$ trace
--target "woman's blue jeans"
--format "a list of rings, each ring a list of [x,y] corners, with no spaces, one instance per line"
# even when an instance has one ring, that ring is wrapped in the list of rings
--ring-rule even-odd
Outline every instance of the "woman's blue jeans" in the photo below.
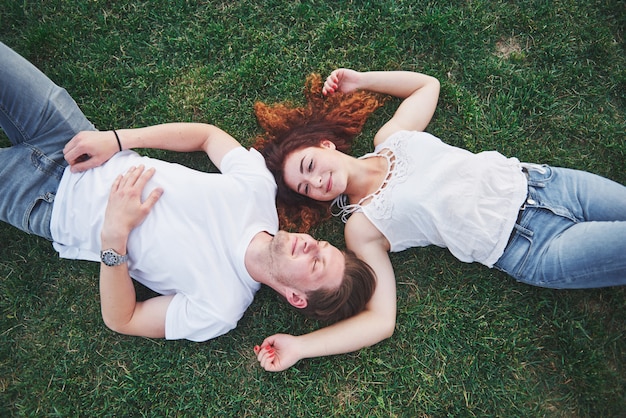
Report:
[[[552,288],[594,288],[626,284],[626,187],[602,177],[582,171],[534,165],[526,165],[529,182],[529,193],[527,202],[516,225],[511,239],[503,255],[494,266],[522,282],[537,286]]]
[[[63,157],[63,147],[78,131],[95,129],[66,91],[56,85],[33,65],[5,45],[0,42],[0,126],[10,140],[12,146],[0,149],[0,221],[6,222],[26,232],[38,235],[51,240],[50,223],[53,202],[62,174],[67,164]]]

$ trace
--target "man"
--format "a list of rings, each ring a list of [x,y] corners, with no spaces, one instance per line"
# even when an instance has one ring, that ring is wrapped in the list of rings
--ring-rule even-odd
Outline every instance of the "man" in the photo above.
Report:
[[[253,150],[246,150],[231,136],[213,125],[180,123],[117,131],[97,132],[65,90],[57,86],[30,63],[0,42],[0,125],[13,145],[0,150],[0,219],[25,231],[50,239],[62,258],[101,261],[100,290],[102,313],[106,325],[120,333],[158,338],[203,341],[223,334],[234,328],[262,283],[270,286],[294,306],[318,318],[337,320],[362,310],[374,289],[374,278],[368,266],[349,253],[343,253],[327,243],[317,241],[308,235],[279,232],[275,204],[276,185],[260,154]],[[179,151],[204,151],[223,174],[198,172],[182,166],[140,156],[129,149],[150,147]],[[137,301],[131,277],[161,295],[144,301]]]

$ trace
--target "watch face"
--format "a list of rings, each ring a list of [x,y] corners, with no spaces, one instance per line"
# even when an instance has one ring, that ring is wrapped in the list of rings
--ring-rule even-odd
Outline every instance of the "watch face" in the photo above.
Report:
[[[109,249],[101,252],[101,260],[105,265],[110,266],[115,266],[123,264],[127,260],[127,256],[123,256],[117,253],[113,249]]]
[[[102,262],[107,265],[110,266],[115,266],[118,260],[118,256],[110,251],[104,251],[102,255]]]

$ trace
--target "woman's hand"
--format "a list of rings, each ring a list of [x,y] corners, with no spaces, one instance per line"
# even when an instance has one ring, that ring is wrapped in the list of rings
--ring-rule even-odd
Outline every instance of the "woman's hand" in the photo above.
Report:
[[[276,334],[265,339],[260,346],[254,346],[254,351],[260,364],[265,370],[274,372],[283,371],[290,367],[302,359],[298,337],[285,334]]]
[[[324,95],[332,94],[336,92],[350,93],[360,88],[359,86],[361,73],[354,70],[341,68],[333,71],[327,78],[322,91]]]
[[[115,135],[113,131],[81,131],[70,140],[65,146],[63,150],[64,156],[69,165],[72,172],[81,172],[101,165],[110,159],[114,154],[120,150]]]

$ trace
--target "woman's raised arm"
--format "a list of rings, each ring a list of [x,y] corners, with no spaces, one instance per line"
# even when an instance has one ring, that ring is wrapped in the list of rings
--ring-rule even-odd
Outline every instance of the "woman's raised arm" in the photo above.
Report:
[[[352,317],[332,325],[301,336],[278,334],[266,338],[260,346],[255,347],[255,352],[262,367],[268,371],[283,371],[302,359],[352,352],[377,343],[391,336],[395,328],[396,312],[396,289],[394,272],[385,247],[386,241],[370,222],[361,214],[354,214],[346,226],[346,240],[348,247],[371,266],[377,277],[377,283],[375,291],[364,311]]]
[[[341,68],[333,71],[326,80],[323,89],[323,94],[332,94],[336,92],[349,93],[356,90],[365,90],[377,93],[385,94],[404,99],[392,117],[377,133],[374,139],[374,145],[381,143],[392,134],[400,130],[423,131],[431,120],[437,105],[440,88],[440,83],[436,78],[422,73],[406,71],[379,71],[361,72]]]

